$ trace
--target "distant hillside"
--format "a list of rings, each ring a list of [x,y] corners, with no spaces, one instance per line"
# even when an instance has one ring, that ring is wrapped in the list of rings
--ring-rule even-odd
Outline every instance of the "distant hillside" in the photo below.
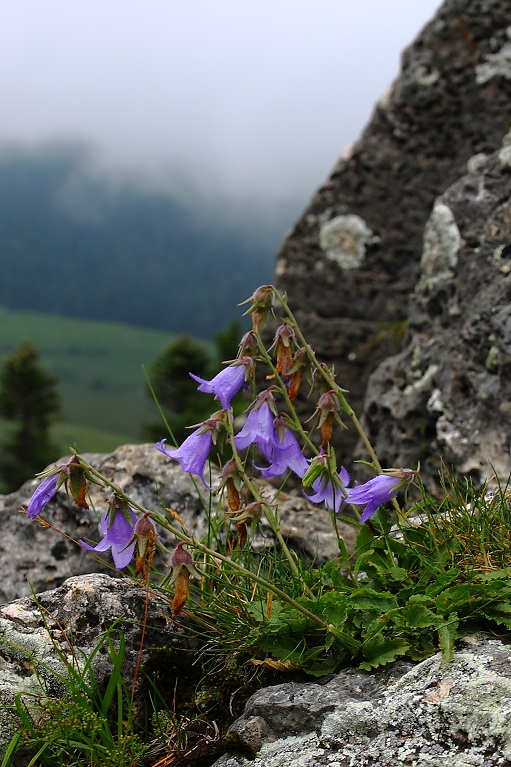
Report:
[[[134,182],[114,183],[89,172],[90,159],[87,149],[79,146],[57,145],[32,151],[11,148],[0,153],[0,304],[5,307],[94,319],[110,320],[208,337],[239,315],[235,306],[258,286],[272,280],[274,255],[287,223],[257,228],[242,222],[235,226],[206,219],[204,211],[194,210],[163,192],[148,191]]]
[[[145,377],[142,366],[147,366],[156,359],[174,338],[168,333],[118,324],[84,320],[20,311],[11,311],[0,307],[0,366],[4,356],[19,346],[23,340],[30,340],[40,351],[42,368],[57,377],[63,406],[60,420],[54,433],[64,455],[70,446],[82,451],[109,451],[122,444],[142,441],[141,432],[142,425],[159,420],[155,406],[145,392]]]

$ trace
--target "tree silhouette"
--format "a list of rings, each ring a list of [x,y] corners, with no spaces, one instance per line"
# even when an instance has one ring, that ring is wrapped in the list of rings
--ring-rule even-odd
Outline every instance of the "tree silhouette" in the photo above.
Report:
[[[0,479],[4,491],[11,492],[17,489],[28,479],[59,457],[59,448],[50,439],[50,427],[56,418],[60,408],[60,400],[57,390],[57,381],[55,377],[44,372],[40,367],[39,354],[35,346],[26,340],[22,345],[5,358],[0,374],[0,416],[12,424],[12,428],[7,429],[7,436],[0,442]]]
[[[149,379],[154,396],[168,423],[175,439],[178,443],[189,434],[186,427],[199,422],[208,417],[212,410],[212,399],[197,391],[197,383],[189,376],[190,372],[205,378],[209,376],[211,362],[207,347],[204,343],[187,336],[180,336],[168,346],[166,350],[149,367]],[[165,424],[161,422],[157,424],[151,424],[145,428],[145,435],[150,439],[160,439],[166,435]]]

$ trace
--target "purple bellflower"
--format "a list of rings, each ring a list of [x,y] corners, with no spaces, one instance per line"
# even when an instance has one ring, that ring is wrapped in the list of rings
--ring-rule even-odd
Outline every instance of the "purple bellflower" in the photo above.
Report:
[[[109,522],[112,514],[101,515],[100,526],[104,537],[95,547],[81,540],[79,545],[88,550],[98,552],[104,552],[111,549],[112,555],[116,569],[121,570],[129,564],[133,556],[136,543],[134,535],[134,531],[137,518],[133,511],[129,508],[130,523],[121,510],[116,510],[110,525]]]
[[[221,424],[227,414],[227,410],[221,410],[214,414],[200,425],[190,436],[186,438],[179,448],[168,448],[165,446],[166,438],[156,444],[156,448],[161,452],[171,458],[179,461],[183,470],[188,473],[199,476],[207,488],[211,490],[204,480],[204,468],[210,452],[216,433],[221,426]]]
[[[274,421],[276,414],[273,393],[268,389],[259,394],[252,405],[244,425],[238,434],[234,438],[235,445],[238,450],[242,450],[248,448],[251,444],[255,444],[263,454],[267,460],[271,461],[272,454],[275,442],[274,429]]]
[[[306,457],[302,453],[299,443],[294,434],[285,424],[283,419],[279,416],[274,421],[274,430],[273,445],[271,450],[270,459],[271,463],[269,467],[256,467],[264,478],[267,478],[279,476],[290,470],[294,472],[297,476],[302,477],[308,469],[310,463]]]
[[[229,409],[231,405],[231,400],[238,392],[242,387],[249,376],[253,368],[253,360],[249,357],[243,357],[220,371],[214,378],[209,381],[191,373],[190,376],[201,385],[197,388],[199,392],[214,394],[220,402],[222,409]]]
[[[58,487],[57,486],[61,477],[61,473],[55,473],[44,478],[34,492],[29,502],[27,509],[27,516],[30,518],[35,518],[42,510],[45,505],[54,497],[57,492]]]
[[[373,515],[377,508],[395,497],[401,489],[411,482],[417,471],[402,468],[404,469],[390,469],[364,483],[349,490],[348,495],[348,503],[355,505],[364,505],[365,508],[360,517],[360,521],[364,523]]]
[[[305,495],[310,502],[317,504],[324,503],[326,507],[337,513],[339,513],[344,502],[349,501],[347,497],[350,491],[348,487],[350,479],[348,472],[343,466],[337,476],[339,482],[332,481],[327,472],[325,472],[314,481],[311,486],[316,492],[311,495]],[[344,488],[346,493],[342,492]]]

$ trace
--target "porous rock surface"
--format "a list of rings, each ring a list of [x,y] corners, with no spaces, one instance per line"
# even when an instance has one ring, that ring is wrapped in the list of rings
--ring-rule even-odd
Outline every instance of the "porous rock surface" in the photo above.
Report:
[[[451,662],[445,664],[439,654],[414,666],[396,664],[391,669],[370,674],[352,670],[344,671],[325,683],[304,685],[285,684],[260,690],[248,701],[243,715],[231,728],[256,752],[255,761],[227,754],[216,761],[214,767],[386,767],[402,764],[414,767],[509,767],[511,760],[511,647],[496,639],[480,635],[467,638],[460,646]]]
[[[76,543],[80,538],[96,543],[101,537],[98,526],[99,515],[105,513],[111,491],[90,483],[91,509],[79,509],[62,488],[44,508],[41,517],[50,522],[53,528],[44,527],[38,519],[30,520],[21,510],[26,506],[39,480],[29,480],[19,491],[0,498],[0,513],[2,520],[2,534],[0,538],[0,604],[25,595],[55,588],[70,576],[93,572],[113,572],[108,552],[103,559],[94,556]],[[122,446],[110,454],[88,454],[83,456],[93,467],[145,508],[163,513],[164,508],[171,509],[179,514],[193,534],[200,539],[206,532],[209,495],[200,481],[196,483],[183,471],[178,463],[165,457],[151,444]],[[282,520],[281,530],[291,546],[308,559],[323,562],[338,556],[337,540],[326,509],[311,505],[302,495],[291,495],[280,493],[278,510]],[[267,546],[273,543],[272,533],[262,522],[261,533],[255,539],[255,546]],[[356,529],[341,523],[341,529],[348,546],[352,547]],[[172,535],[159,530],[164,543],[173,548],[176,542]],[[213,472],[212,479],[214,487],[219,483],[218,473]],[[273,495],[276,490],[267,484],[265,492]],[[57,463],[66,463],[70,457],[64,457]],[[155,561],[163,567],[166,561]]]
[[[369,381],[365,405],[365,423],[376,452],[384,465],[413,466],[420,460],[423,478],[428,486],[438,474],[440,456],[460,474],[473,476],[477,483],[485,481],[495,471],[505,484],[511,470],[511,137],[509,132],[497,151],[473,164],[472,169],[436,200],[425,229],[420,278],[409,302],[409,325],[402,351],[381,364]]]
[[[368,378],[382,360],[400,350],[409,297],[419,277],[423,233],[436,197],[467,172],[467,165],[496,150],[509,127],[511,116],[511,18],[509,0],[447,0],[411,46],[403,52],[401,73],[378,103],[372,117],[360,140],[343,151],[329,178],[317,192],[284,241],[277,256],[275,278],[278,288],[285,290],[307,338],[322,360],[335,365],[338,383],[349,391],[349,399],[357,414],[361,413]],[[345,462],[357,439],[353,430],[339,435]]]
[[[12,704],[16,693],[27,693],[27,703],[35,703],[44,695],[57,698],[65,694],[66,686],[58,677],[67,675],[66,662],[76,669],[82,669],[84,662],[96,647],[104,630],[113,627],[122,632],[125,640],[125,654],[122,668],[124,680],[129,689],[134,677],[142,635],[142,625],[146,623],[141,660],[142,664],[152,647],[169,646],[180,637],[180,631],[171,620],[168,602],[153,594],[148,596],[146,586],[124,579],[114,579],[104,573],[71,577],[59,588],[38,594],[37,602],[31,597],[22,598],[0,607],[0,759],[17,727],[15,718],[4,707]],[[96,654],[92,663],[92,671],[100,689],[104,688],[112,671],[112,663],[107,651],[107,646],[103,645],[102,650]],[[115,647],[119,646],[115,630],[111,635]],[[21,754],[19,764],[26,764]]]

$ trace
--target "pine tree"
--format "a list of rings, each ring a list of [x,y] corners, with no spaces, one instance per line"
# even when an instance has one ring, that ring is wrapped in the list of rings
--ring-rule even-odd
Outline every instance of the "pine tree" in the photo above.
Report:
[[[166,419],[178,443],[189,434],[186,427],[199,422],[208,417],[212,410],[212,399],[197,391],[197,383],[189,376],[190,372],[206,379],[209,375],[211,363],[207,347],[204,343],[187,336],[180,336],[151,364],[149,371],[149,379],[154,396]],[[161,422],[147,426],[144,434],[150,439],[160,439],[166,435],[165,425]]]
[[[0,416],[13,425],[0,444],[0,478],[5,492],[12,492],[18,488],[28,479],[59,457],[59,449],[50,439],[50,428],[60,410],[60,399],[58,394],[56,378],[41,369],[38,351],[34,345],[26,340],[4,360],[0,375]]]

